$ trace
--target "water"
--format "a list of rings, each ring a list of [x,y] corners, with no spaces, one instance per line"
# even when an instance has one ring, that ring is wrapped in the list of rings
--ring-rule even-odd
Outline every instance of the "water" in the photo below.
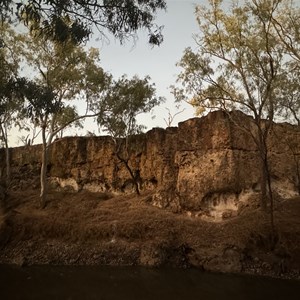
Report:
[[[103,300],[118,299],[127,300],[137,299],[141,300],[154,299],[174,300],[179,299],[197,299],[210,300],[214,299],[231,300],[237,299],[242,300],[253,299],[272,300],[285,299],[300,299],[300,281],[294,281],[264,278],[263,277],[241,276],[204,273],[197,270],[159,269],[152,269],[133,267],[126,268],[94,267],[40,266],[34,266],[21,268],[17,267],[0,265],[0,299],[72,299],[97,299]]]

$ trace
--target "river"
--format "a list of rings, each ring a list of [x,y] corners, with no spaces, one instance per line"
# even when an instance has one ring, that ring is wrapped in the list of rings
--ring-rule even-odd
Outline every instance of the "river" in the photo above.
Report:
[[[300,299],[300,281],[284,280],[259,277],[205,273],[192,269],[156,269],[133,267],[96,267],[54,266],[40,266],[20,267],[0,265],[0,299],[46,299],[90,299],[107,300],[116,299],[127,300],[137,299],[141,300],[154,299],[160,300],[193,299],[210,300],[214,299],[231,300],[237,299],[241,300],[260,299],[265,300],[272,299],[276,300],[281,299],[289,300]]]

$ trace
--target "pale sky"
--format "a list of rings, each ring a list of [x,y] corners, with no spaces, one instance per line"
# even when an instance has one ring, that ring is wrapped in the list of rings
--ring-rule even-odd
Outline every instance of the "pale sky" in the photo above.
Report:
[[[142,77],[149,75],[156,86],[157,90],[157,95],[166,97],[167,101],[154,110],[153,114],[145,115],[139,118],[140,122],[147,126],[147,131],[154,127],[167,127],[164,119],[168,119],[168,107],[173,115],[178,111],[172,94],[170,92],[169,86],[175,84],[176,76],[180,70],[176,65],[183,54],[183,50],[189,46],[195,47],[192,35],[198,32],[198,28],[194,14],[195,4],[205,4],[206,0],[191,1],[185,0],[167,0],[167,12],[160,12],[157,17],[156,22],[159,25],[164,25],[163,36],[164,34],[164,41],[160,47],[151,47],[147,42],[148,37],[146,31],[142,31],[138,33],[138,40],[134,43],[131,39],[122,45],[112,37],[108,37],[110,41],[96,41],[97,35],[96,31],[93,37],[93,41],[89,42],[88,46],[100,48],[101,65],[105,71],[111,72],[116,79],[123,74],[127,74],[129,78],[135,75]],[[194,109],[183,102],[179,110],[185,109],[185,111],[176,116],[172,126],[177,126],[178,122],[194,117]],[[79,131],[72,129],[64,135],[85,135],[87,130],[99,135],[98,129],[95,122],[90,121],[86,121],[84,130]],[[19,132],[14,131],[10,138],[12,146],[22,145],[18,140]]]
[[[147,42],[147,32],[143,31],[139,32],[138,39],[135,43],[129,40],[123,45],[111,38],[109,43],[99,41],[90,43],[94,47],[100,48],[101,66],[107,71],[113,74],[116,78],[126,73],[130,78],[136,74],[142,77],[149,75],[156,86],[158,96],[164,96],[167,100],[167,102],[154,109],[153,114],[144,115],[138,119],[146,125],[148,130],[154,127],[166,127],[166,122],[163,120],[168,118],[168,112],[166,108],[169,108],[172,115],[185,108],[185,111],[176,116],[172,125],[176,127],[178,122],[194,117],[194,109],[190,106],[184,103],[181,104],[179,110],[174,106],[176,106],[174,98],[169,89],[170,85],[175,84],[176,76],[179,72],[179,68],[175,66],[183,54],[183,50],[189,46],[195,46],[192,35],[197,32],[198,28],[194,14],[195,5],[204,3],[207,1],[167,0],[168,7],[167,12],[160,12],[156,20],[157,25],[164,25],[163,36],[164,34],[164,41],[160,47],[151,47]],[[93,124],[86,122],[89,131],[93,131]],[[97,127],[95,132],[97,134]]]

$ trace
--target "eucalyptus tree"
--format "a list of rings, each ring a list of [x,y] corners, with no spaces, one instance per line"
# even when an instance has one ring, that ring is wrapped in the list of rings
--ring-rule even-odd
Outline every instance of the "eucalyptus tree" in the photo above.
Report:
[[[155,84],[150,82],[150,77],[146,76],[145,78],[141,79],[135,76],[129,80],[124,74],[119,80],[112,81],[107,94],[103,101],[97,102],[94,103],[94,108],[99,114],[97,121],[100,127],[109,133],[113,138],[115,145],[115,155],[125,166],[129,173],[134,183],[136,193],[139,195],[140,193],[138,181],[139,181],[139,170],[133,170],[130,160],[135,145],[134,140],[134,135],[141,134],[146,127],[143,125],[138,124],[137,117],[142,114],[148,113],[156,106],[164,101],[164,97],[157,97],[156,94]]]
[[[35,126],[39,126],[41,130],[43,149],[42,155],[41,178],[41,207],[45,206],[46,201],[47,185],[46,177],[49,149],[54,137],[69,126],[75,125],[80,126],[80,121],[85,118],[97,116],[89,111],[91,97],[96,93],[98,98],[105,93],[107,84],[110,82],[110,75],[106,74],[99,65],[99,53],[97,49],[92,48],[87,51],[82,47],[76,45],[70,40],[63,43],[57,43],[38,37],[32,37],[27,40],[27,50],[25,55],[28,66],[32,68],[36,75],[32,78],[25,78],[19,81],[21,93],[25,100],[25,108],[22,113],[30,119]],[[73,104],[76,99],[84,108],[82,113],[78,112],[76,105]]]
[[[299,20],[300,16],[300,10],[299,1],[289,0],[272,0],[276,6],[280,8],[280,13],[275,14],[269,11],[266,11],[265,14],[270,20],[279,40],[283,45],[285,54],[289,56],[289,60],[300,62],[300,38],[299,34],[300,28]],[[260,1],[253,1],[257,9],[260,7],[256,3]]]
[[[0,26],[0,138],[4,145],[6,150],[6,179],[8,183],[10,179],[10,164],[8,140],[8,130],[13,124],[16,118],[18,110],[20,109],[21,105],[20,99],[13,97],[15,87],[15,83],[18,77],[19,73],[22,48],[20,45],[22,38],[16,34],[9,24],[3,22]]]
[[[62,1],[50,0],[29,0],[25,1],[11,0],[2,0],[0,3],[0,17],[4,20],[14,22],[23,22],[32,31],[44,32],[49,38],[61,42],[71,39],[75,42],[81,42],[87,39],[92,32],[93,28],[97,29],[101,36],[105,37],[107,33],[111,34],[122,42],[129,37],[136,36],[138,29],[146,29],[149,34],[149,42],[154,45],[158,45],[162,42],[163,38],[161,31],[162,27],[155,24],[155,19],[157,12],[166,9],[166,1],[162,0],[106,0],[102,1],[88,0],[66,0]]]
[[[300,59],[300,25],[299,21],[300,17],[300,7],[298,1],[290,0],[271,0],[276,10],[274,11],[266,9],[264,11],[264,16],[269,19],[278,43],[281,44],[282,50],[284,54],[285,60],[286,77],[282,81],[281,88],[282,97],[280,104],[283,117],[292,122],[296,122],[300,126],[300,96],[299,92],[300,88],[299,81],[300,71],[299,67]],[[253,9],[257,11],[261,9],[261,1],[256,0],[252,0]]]
[[[197,109],[198,113],[202,113],[208,110],[220,109],[228,113],[232,110],[240,110],[254,117],[250,123],[235,121],[240,129],[250,134],[257,147],[261,164],[261,207],[266,208],[268,197],[270,201],[271,219],[272,232],[274,230],[273,211],[273,200],[268,155],[268,146],[267,142],[274,118],[280,114],[280,103],[283,86],[282,82],[287,73],[287,58],[284,51],[284,46],[279,40],[273,24],[273,17],[282,16],[285,12],[279,5],[281,1],[257,0],[246,1],[240,4],[236,1],[232,2],[230,7],[225,7],[222,0],[210,0],[208,6],[196,6],[196,15],[200,31],[195,37],[197,46],[194,51],[190,48],[185,49],[183,56],[178,64],[183,69],[177,78],[182,87],[174,87],[173,91],[177,100],[184,100],[190,103]]]
[[[286,69],[287,67],[286,75],[282,83],[280,107],[282,116],[290,122],[292,122],[297,125],[296,130],[300,131],[300,72],[300,25],[299,21],[300,17],[300,7],[298,1],[288,0],[272,0],[277,2],[283,13],[277,14],[269,14],[273,27],[276,32],[278,38],[278,42],[282,44],[286,62]],[[283,140],[288,146],[293,157],[296,174],[296,179],[295,184],[298,188],[298,192],[300,195],[300,165],[299,152],[297,142],[293,137],[286,136]]]
[[[300,68],[298,60],[291,60],[286,63],[287,71],[281,83],[282,88],[280,92],[279,110],[282,118],[293,124],[294,135],[280,136],[282,137],[277,136],[277,139],[283,143],[288,147],[289,151],[293,158],[294,175],[291,179],[294,183],[300,196],[300,168],[299,145],[297,136],[299,136],[300,130]]]

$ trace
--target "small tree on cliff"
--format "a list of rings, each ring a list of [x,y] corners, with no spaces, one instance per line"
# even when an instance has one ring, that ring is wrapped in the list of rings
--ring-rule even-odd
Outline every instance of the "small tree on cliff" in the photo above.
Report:
[[[287,70],[283,46],[278,40],[275,29],[272,25],[272,16],[282,15],[286,13],[280,8],[280,1],[253,0],[241,5],[234,1],[228,10],[224,9],[222,0],[209,0],[209,7],[201,6],[196,6],[196,15],[201,34],[194,36],[198,47],[194,52],[190,47],[186,49],[182,58],[178,65],[184,69],[178,77],[178,82],[182,82],[183,88],[174,88],[175,97],[179,100],[185,100],[197,108],[199,114],[207,110],[221,109],[227,112],[237,109],[241,110],[253,116],[253,121],[248,124],[237,122],[240,129],[250,134],[257,147],[261,164],[261,207],[266,208],[266,199],[270,199],[272,233],[274,229],[273,212],[273,201],[270,172],[268,158],[268,146],[267,142],[274,118],[279,112],[279,103],[281,84]]]
[[[62,44],[56,43],[39,38],[32,38],[28,43],[28,50],[26,54],[26,58],[29,65],[33,67],[37,74],[35,78],[24,79],[19,81],[19,85],[22,86],[22,95],[26,99],[24,113],[33,123],[41,128],[43,149],[41,173],[41,192],[40,196],[42,208],[45,204],[45,200],[47,189],[46,177],[49,148],[54,137],[65,128],[74,124],[81,125],[77,122],[88,117],[96,117],[95,113],[89,113],[90,99],[92,95],[96,93],[100,97],[105,91],[107,83],[110,82],[110,76],[105,73],[102,68],[98,66],[99,54],[97,50],[93,48],[87,52],[82,47],[76,46],[71,40]],[[75,106],[70,103],[75,100],[83,101],[86,106],[85,112],[79,115]]]
[[[136,75],[132,79],[128,79],[124,74],[119,80],[112,82],[107,95],[102,102],[95,103],[96,111],[100,112],[99,116],[97,119],[99,126],[102,127],[112,136],[115,143],[115,155],[125,166],[129,173],[134,183],[136,193],[140,194],[138,182],[139,178],[139,174],[138,170],[133,170],[130,163],[133,147],[133,136],[142,133],[145,126],[137,124],[137,117],[138,115],[150,112],[154,107],[164,101],[164,98],[155,96],[155,85],[150,83],[150,77],[148,76],[143,79],[139,79]]]

